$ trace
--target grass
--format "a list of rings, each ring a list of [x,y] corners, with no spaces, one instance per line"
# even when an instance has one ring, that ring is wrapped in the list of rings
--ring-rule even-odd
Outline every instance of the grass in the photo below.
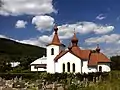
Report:
[[[78,90],[120,90],[120,71],[111,71],[108,77],[108,78],[105,79],[105,80],[98,83],[96,83],[92,85],[85,88],[80,88],[82,89],[78,88]],[[74,90],[74,89],[73,88],[73,90]]]

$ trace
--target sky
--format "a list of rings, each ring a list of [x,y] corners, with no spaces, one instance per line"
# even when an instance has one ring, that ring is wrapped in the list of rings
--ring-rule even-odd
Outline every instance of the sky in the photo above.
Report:
[[[46,44],[50,43],[53,37],[54,33],[53,28],[55,24],[58,26],[58,32],[61,42],[68,46],[73,35],[75,28],[75,31],[79,40],[79,47],[83,49],[95,49],[97,44],[99,44],[101,51],[102,52],[109,57],[113,56],[114,55],[120,55],[120,4],[120,0],[0,0],[1,1],[0,10],[0,37],[9,39],[22,43],[34,45],[42,47],[45,47]]]

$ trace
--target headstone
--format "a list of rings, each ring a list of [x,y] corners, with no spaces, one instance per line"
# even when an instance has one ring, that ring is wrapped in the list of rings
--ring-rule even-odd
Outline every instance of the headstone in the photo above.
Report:
[[[11,87],[7,86],[6,86],[1,90],[13,90]]]
[[[17,82],[13,83],[13,88],[25,88],[25,83],[21,82]]]
[[[14,82],[18,82],[18,80],[17,75],[14,79]]]
[[[5,80],[0,77],[0,86],[4,86],[5,84]]]
[[[19,82],[22,82],[22,77],[20,77],[19,80]]]
[[[52,90],[57,90],[56,86],[56,82],[54,82],[53,85]]]

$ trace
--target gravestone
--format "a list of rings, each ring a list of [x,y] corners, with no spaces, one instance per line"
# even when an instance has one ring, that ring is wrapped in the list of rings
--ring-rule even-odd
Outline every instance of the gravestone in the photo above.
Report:
[[[5,86],[5,80],[0,77],[0,86]]]
[[[21,82],[17,82],[13,83],[13,88],[25,88],[25,83]]]
[[[2,90],[13,90],[11,87],[7,86],[5,86],[5,88],[4,86]]]

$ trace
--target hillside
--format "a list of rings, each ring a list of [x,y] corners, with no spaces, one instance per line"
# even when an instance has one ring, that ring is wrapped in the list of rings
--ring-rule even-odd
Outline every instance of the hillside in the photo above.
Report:
[[[0,52],[1,54],[16,55],[24,55],[39,56],[40,57],[45,54],[45,49],[44,48],[35,46],[24,44],[19,43],[8,39],[0,38]]]
[[[29,68],[28,67],[32,61],[33,61],[38,58],[43,57],[41,56],[45,55],[46,49],[44,48],[31,45],[19,43],[12,40],[1,38],[0,39],[0,66],[4,66],[5,62],[9,62],[14,61],[21,62],[21,66],[24,66],[25,68]]]

